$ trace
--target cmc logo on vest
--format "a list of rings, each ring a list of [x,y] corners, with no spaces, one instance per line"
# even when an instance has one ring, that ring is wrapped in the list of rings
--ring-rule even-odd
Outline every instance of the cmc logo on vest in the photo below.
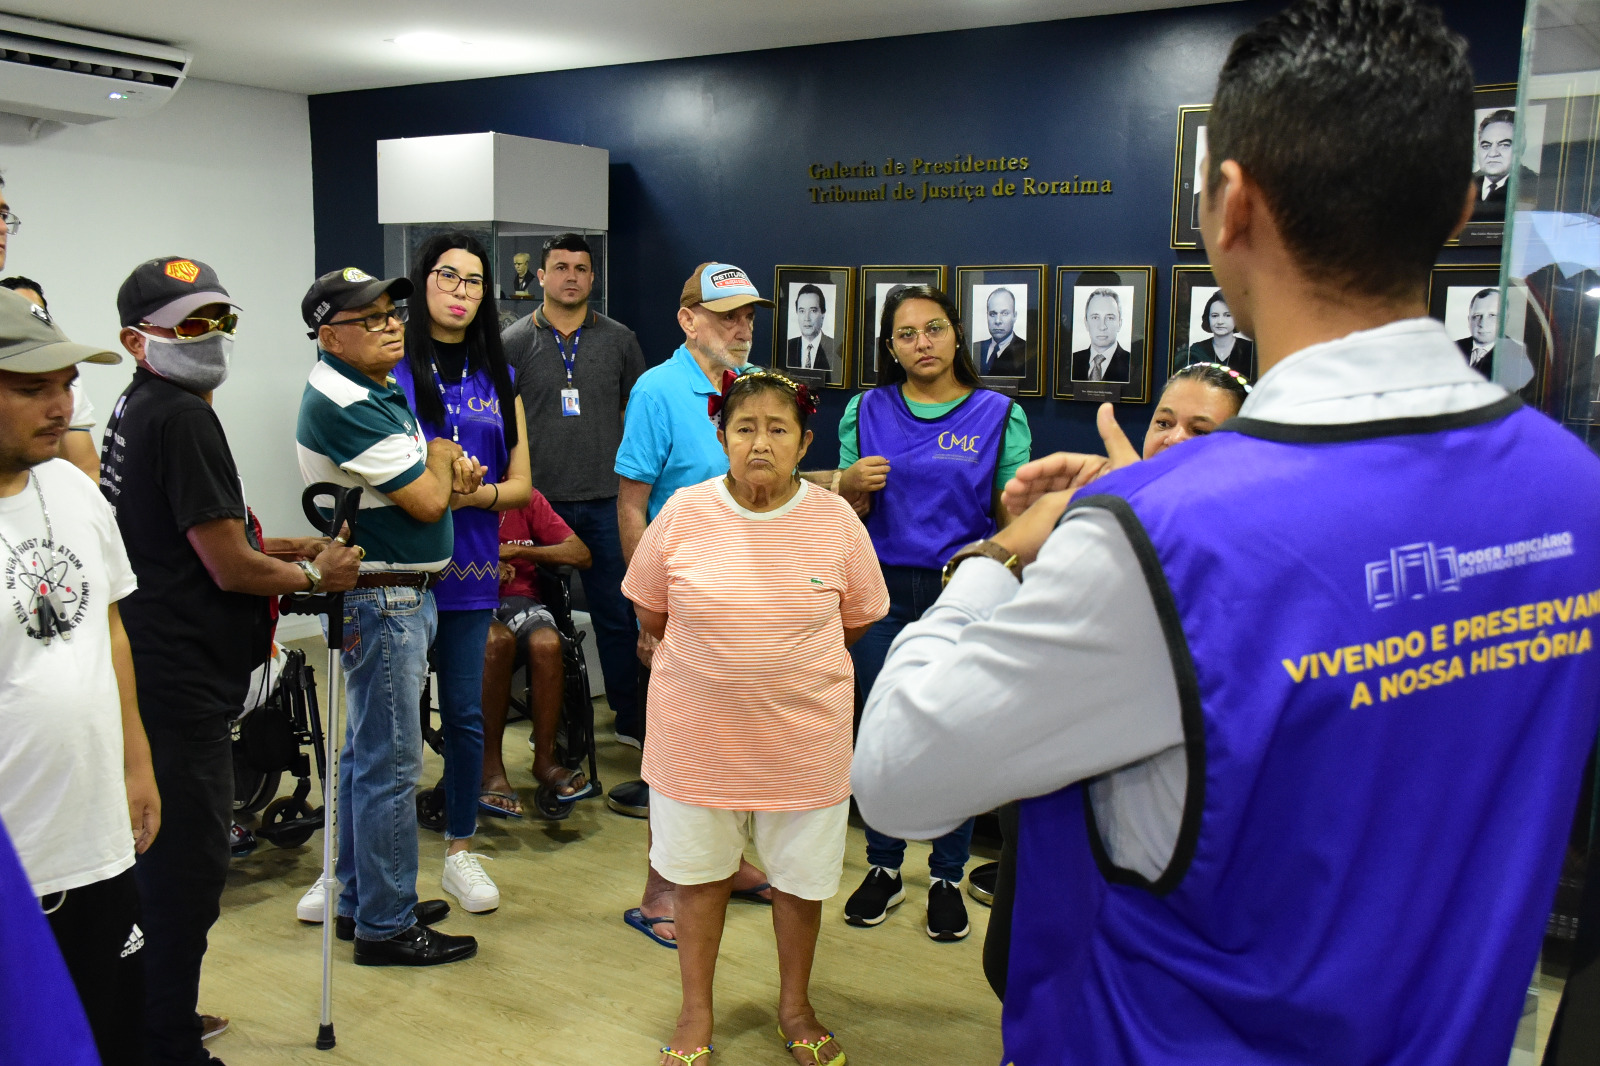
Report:
[[[978,451],[981,435],[976,434],[968,436],[957,435],[947,431],[940,434],[937,440],[939,448],[946,451],[959,451],[967,453],[974,453]]]

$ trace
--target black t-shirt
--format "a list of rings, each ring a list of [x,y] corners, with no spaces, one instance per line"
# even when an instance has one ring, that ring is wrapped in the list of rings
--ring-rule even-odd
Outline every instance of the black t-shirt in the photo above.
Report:
[[[102,459],[102,490],[114,509],[124,543],[138,581],[138,589],[119,604],[132,651],[142,717],[148,722],[180,724],[240,710],[252,670],[266,658],[271,636],[266,598],[223,591],[215,583],[185,535],[192,526],[220,518],[247,519],[242,485],[221,424],[210,405],[199,397],[140,368],[117,403],[108,424]]]

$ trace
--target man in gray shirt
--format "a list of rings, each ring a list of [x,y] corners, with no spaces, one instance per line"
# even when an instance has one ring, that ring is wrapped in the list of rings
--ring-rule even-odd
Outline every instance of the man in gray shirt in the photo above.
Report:
[[[595,630],[608,703],[615,713],[618,738],[637,747],[641,726],[638,702],[635,616],[620,587],[626,570],[617,524],[618,477],[614,465],[630,391],[647,366],[635,334],[627,327],[588,308],[594,278],[591,249],[582,235],[567,232],[545,240],[538,280],[544,291],[542,306],[504,331],[503,341],[523,403],[529,436],[532,483],[593,553],[593,566],[580,574]]]

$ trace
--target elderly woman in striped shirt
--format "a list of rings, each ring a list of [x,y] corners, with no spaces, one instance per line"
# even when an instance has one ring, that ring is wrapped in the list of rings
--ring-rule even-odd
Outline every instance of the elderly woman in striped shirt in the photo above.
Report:
[[[729,474],[679,491],[645,532],[623,584],[644,629],[662,639],[654,660],[643,774],[652,788],[650,861],[678,889],[675,921],[684,1000],[672,1043],[662,1049],[661,1066],[709,1066],[713,1020],[711,987],[732,881],[747,842],[754,841],[773,887],[773,915],[780,969],[779,1034],[801,1066],[843,1066],[845,1054],[809,1004],[808,985],[824,900],[836,895],[842,874],[849,803],[853,670],[847,647],[888,611],[888,595],[871,543],[853,509],[839,497],[800,480],[796,470],[813,437],[806,422],[817,406],[810,391],[777,374],[759,371],[725,378],[723,392],[710,402],[729,461]]]

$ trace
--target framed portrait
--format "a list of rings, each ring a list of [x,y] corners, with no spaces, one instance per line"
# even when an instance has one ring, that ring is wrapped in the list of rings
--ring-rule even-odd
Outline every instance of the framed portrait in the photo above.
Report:
[[[1155,277],[1155,267],[1084,267],[1063,266],[1057,267],[1054,373],[1054,398],[1095,402],[1145,403],[1149,398],[1152,299]]]
[[[1253,384],[1258,374],[1254,340],[1236,330],[1231,311],[1208,266],[1174,266],[1173,273],[1168,375],[1192,363],[1213,362],[1223,364],[1243,375]]]
[[[875,387],[877,383],[877,358],[881,333],[881,310],[887,297],[898,288],[914,285],[929,285],[945,291],[947,276],[946,267],[941,266],[863,266],[861,270],[858,304],[859,339],[856,378],[856,385],[861,388]]]
[[[1517,130],[1515,84],[1477,87],[1474,94],[1473,158],[1472,186],[1475,204],[1471,218],[1454,244],[1466,246],[1501,245],[1511,176],[1519,173],[1521,187],[1529,194],[1541,170],[1547,113],[1546,104],[1532,104],[1527,110],[1525,129]],[[1519,155],[1515,150],[1519,133],[1523,147]]]
[[[965,266],[957,269],[958,305],[974,365],[984,385],[1014,396],[1033,397],[1045,395],[1042,353],[1046,350],[1045,309],[1046,266],[1039,265]]]
[[[1489,379],[1494,380],[1496,338],[1500,322],[1501,298],[1498,263],[1477,265],[1435,267],[1431,273],[1428,298],[1429,315],[1445,324],[1447,331],[1467,362]]]
[[[1199,224],[1199,195],[1203,185],[1201,167],[1206,152],[1206,120],[1210,105],[1180,107],[1179,111],[1175,160],[1174,194],[1171,245],[1174,249],[1196,249],[1201,247]]]
[[[854,270],[849,267],[817,266],[777,266],[775,273],[775,309],[772,367],[790,377],[817,387],[848,388]]]

